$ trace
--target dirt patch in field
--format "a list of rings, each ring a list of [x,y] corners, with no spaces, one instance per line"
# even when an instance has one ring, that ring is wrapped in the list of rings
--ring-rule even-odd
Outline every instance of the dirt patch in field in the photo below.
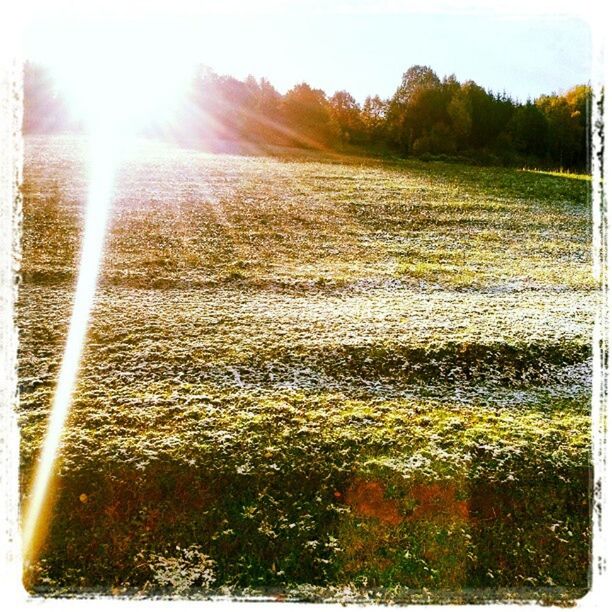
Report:
[[[366,518],[375,518],[385,523],[392,525],[398,525],[402,520],[397,501],[385,498],[385,490],[381,483],[376,481],[356,480],[347,491],[346,496],[346,501],[358,516]]]
[[[383,484],[374,480],[367,480],[357,479],[348,489],[345,498],[346,503],[351,507],[356,516],[366,518],[375,518],[384,523],[394,526],[398,525],[403,521],[425,520],[439,522],[445,522],[449,520],[467,521],[470,516],[468,501],[458,499],[458,487],[451,483],[446,484],[436,483],[420,483],[412,485],[406,493],[405,499],[409,500],[414,506],[411,512],[403,517],[400,511],[400,500],[386,498]]]

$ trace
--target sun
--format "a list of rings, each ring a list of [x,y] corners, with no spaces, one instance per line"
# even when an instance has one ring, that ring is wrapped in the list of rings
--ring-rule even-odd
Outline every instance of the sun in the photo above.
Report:
[[[140,29],[136,28],[101,28],[66,37],[66,41],[56,40],[50,45],[49,68],[59,91],[68,104],[74,116],[83,122],[89,133],[99,128],[115,128],[119,133],[129,133],[151,124],[165,124],[171,122],[178,110],[195,69],[193,57],[187,50],[179,32]]]

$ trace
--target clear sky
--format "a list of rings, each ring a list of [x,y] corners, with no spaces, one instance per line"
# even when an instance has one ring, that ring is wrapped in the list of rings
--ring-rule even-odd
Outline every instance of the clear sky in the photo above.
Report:
[[[454,73],[460,81],[471,79],[488,89],[503,91],[520,100],[568,88],[591,79],[591,33],[588,23],[574,17],[543,13],[520,17],[481,10],[444,12],[429,13],[395,9],[387,3],[371,3],[368,11],[334,10],[352,4],[330,1],[324,9],[291,11],[272,8],[266,11],[239,10],[147,15],[135,12],[109,16],[71,16],[66,13],[38,15],[27,29],[25,52],[29,58],[50,62],[57,61],[56,56],[87,53],[89,48],[101,49],[119,44],[141,51],[149,45],[209,66],[217,73],[243,78],[249,74],[268,78],[281,93],[303,80],[329,94],[345,88],[361,102],[368,95],[390,96],[399,84],[404,71],[413,64],[428,64],[441,76]]]

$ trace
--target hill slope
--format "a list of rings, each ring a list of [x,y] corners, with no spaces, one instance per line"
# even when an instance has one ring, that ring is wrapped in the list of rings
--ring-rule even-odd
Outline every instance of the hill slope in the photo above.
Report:
[[[497,597],[572,597],[585,591],[589,572],[590,393],[591,330],[598,297],[591,275],[589,184],[585,178],[446,164],[313,156],[261,157],[217,156],[141,142],[120,168],[98,296],[62,457],[61,481],[51,534],[38,579],[37,590],[200,593],[225,587],[298,597],[338,597],[338,588],[358,597],[415,602],[427,587],[440,600]],[[28,138],[24,190],[23,277],[19,304],[22,461],[25,484],[41,440],[70,313],[86,186],[85,143],[78,138]]]

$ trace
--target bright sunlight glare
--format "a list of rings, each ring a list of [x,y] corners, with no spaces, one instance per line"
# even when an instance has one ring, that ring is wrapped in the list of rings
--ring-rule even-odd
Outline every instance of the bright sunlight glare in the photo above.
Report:
[[[98,279],[111,200],[114,176],[127,136],[150,121],[162,122],[169,120],[173,105],[188,81],[189,67],[160,44],[155,49],[133,33],[126,39],[134,46],[133,50],[116,40],[109,41],[103,46],[89,45],[78,50],[61,48],[50,65],[59,80],[59,85],[86,127],[89,135],[89,182],[84,231],[76,289],[68,334],[44,442],[35,473],[24,506],[22,533],[25,579],[35,565],[47,532],[58,464],[58,454],[76,383]]]
[[[114,173],[114,143],[109,133],[101,130],[90,139],[91,171],[81,258],[73,309],[64,353],[45,438],[37,469],[27,502],[22,533],[23,540],[24,560],[31,565],[35,562],[38,550],[44,538],[49,509],[46,505],[52,485],[58,450],[74,390],[96,286],[101,257]]]
[[[67,37],[65,43],[50,45],[51,54],[47,60],[55,81],[69,103],[74,114],[85,122],[89,131],[95,130],[98,123],[111,123],[121,131],[129,133],[150,123],[169,123],[193,74],[194,66],[189,56],[185,41],[181,40],[180,30],[169,29],[164,31],[142,32],[135,29],[111,29],[103,28],[99,31],[87,30]],[[90,40],[82,40],[85,35]]]

